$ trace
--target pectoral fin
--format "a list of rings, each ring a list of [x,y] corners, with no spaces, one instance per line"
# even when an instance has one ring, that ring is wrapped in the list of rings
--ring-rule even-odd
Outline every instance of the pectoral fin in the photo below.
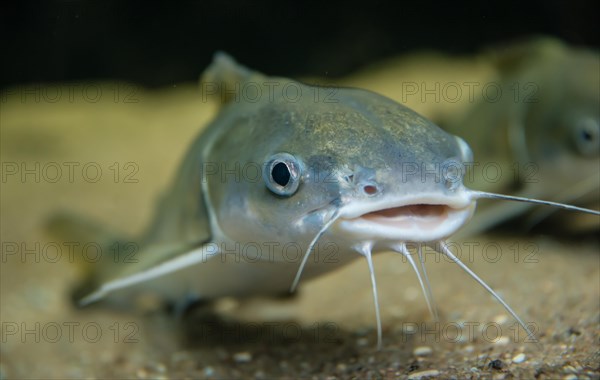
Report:
[[[105,297],[110,293],[114,291],[130,287],[165,275],[170,274],[197,264],[205,262],[219,253],[219,249],[217,244],[207,243],[200,246],[182,253],[177,254],[176,256],[160,262],[145,269],[132,274],[109,281],[100,286],[100,288],[85,297],[78,302],[81,307],[97,301]]]

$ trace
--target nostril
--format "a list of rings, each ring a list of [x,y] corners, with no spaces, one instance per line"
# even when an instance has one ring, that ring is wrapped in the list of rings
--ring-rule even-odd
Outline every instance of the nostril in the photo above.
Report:
[[[363,192],[368,195],[373,195],[377,193],[378,192],[378,188],[376,186],[372,185],[365,185],[363,188]]]
[[[455,159],[451,159],[444,162],[442,169],[444,182],[445,187],[449,190],[452,191],[456,190],[462,183],[462,181],[464,174],[464,165],[459,161]]]

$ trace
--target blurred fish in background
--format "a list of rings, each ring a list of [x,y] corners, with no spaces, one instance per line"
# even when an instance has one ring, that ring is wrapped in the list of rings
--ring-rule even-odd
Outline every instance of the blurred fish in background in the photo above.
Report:
[[[598,52],[568,46],[556,39],[535,38],[491,50],[486,54],[499,72],[499,82],[493,94],[482,93],[479,100],[467,111],[454,118],[438,121],[445,129],[464,138],[472,147],[476,161],[472,167],[474,188],[574,204],[585,207],[598,208],[600,183],[600,60]],[[518,226],[525,231],[538,227],[543,222],[550,229],[569,234],[593,233],[597,221],[584,215],[566,213],[523,203],[506,204],[495,202],[481,202],[473,224],[467,225],[462,234],[475,234],[512,219],[511,227]]]

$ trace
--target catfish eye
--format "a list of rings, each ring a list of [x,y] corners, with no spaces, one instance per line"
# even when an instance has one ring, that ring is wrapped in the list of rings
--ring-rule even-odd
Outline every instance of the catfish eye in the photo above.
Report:
[[[598,154],[600,150],[600,125],[592,119],[586,119],[580,121],[573,130],[573,139],[578,150],[582,155],[589,156]]]
[[[279,153],[272,156],[266,163],[263,169],[263,178],[266,184],[267,188],[275,194],[281,196],[291,196],[296,192],[300,184],[301,164],[295,157],[287,153]]]

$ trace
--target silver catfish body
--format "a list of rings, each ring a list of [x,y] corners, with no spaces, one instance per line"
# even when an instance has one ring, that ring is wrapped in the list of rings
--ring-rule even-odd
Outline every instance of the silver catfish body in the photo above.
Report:
[[[296,288],[302,275],[312,277],[334,270],[359,257],[365,258],[370,272],[377,321],[378,347],[382,346],[382,330],[372,252],[393,251],[405,256],[416,273],[430,311],[437,315],[420,248],[424,245],[433,246],[459,266],[499,301],[532,337],[532,332],[503,299],[451,252],[445,241],[472,218],[477,198],[493,198],[550,205],[599,215],[599,212],[551,202],[471,190],[462,185],[466,166],[473,160],[471,150],[463,140],[444,131],[411,110],[385,97],[359,89],[338,89],[305,85],[288,79],[267,77],[240,66],[225,54],[218,54],[204,76],[203,91],[219,97],[225,104],[216,118],[193,143],[186,156],[174,184],[161,203],[154,222],[145,236],[139,264],[130,266],[118,273],[81,301],[85,304],[110,296],[127,300],[132,293],[151,291],[171,300],[210,299],[223,296],[276,295]],[[415,244],[420,270],[408,247]]]
[[[336,269],[358,257],[362,246],[384,251],[407,241],[426,242],[439,240],[452,234],[470,218],[475,204],[462,185],[461,164],[472,159],[470,149],[463,140],[447,133],[411,110],[385,97],[361,89],[313,87],[285,78],[267,77],[239,65],[221,52],[204,74],[201,90],[224,103],[217,117],[191,145],[173,185],[161,202],[153,223],[144,237],[140,264],[127,267],[122,273],[112,273],[113,278],[133,278],[104,288],[91,299],[97,299],[115,290],[121,292],[151,289],[169,298],[188,296],[199,298],[281,293],[288,290],[307,250],[312,253],[303,273],[308,278]],[[198,255],[187,261],[181,258],[194,249]]]

